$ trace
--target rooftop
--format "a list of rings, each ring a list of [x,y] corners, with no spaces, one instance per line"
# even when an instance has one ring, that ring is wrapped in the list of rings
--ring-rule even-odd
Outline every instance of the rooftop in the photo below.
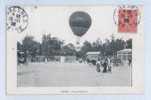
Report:
[[[117,51],[117,53],[126,52],[132,52],[132,49],[125,49]]]
[[[86,55],[95,54],[100,54],[100,52],[98,51],[93,51],[91,52],[87,52]]]

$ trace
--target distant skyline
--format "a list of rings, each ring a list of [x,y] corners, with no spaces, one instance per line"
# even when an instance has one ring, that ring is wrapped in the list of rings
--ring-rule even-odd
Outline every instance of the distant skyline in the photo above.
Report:
[[[116,32],[116,30],[117,26],[114,23],[113,18],[113,14],[115,7],[113,6],[94,6],[90,7],[86,6],[57,6],[37,6],[39,7],[31,6],[28,6],[24,7],[24,8],[27,13],[28,13],[29,19],[29,23],[26,30],[21,33],[18,34],[18,41],[22,41],[25,36],[28,35],[33,36],[36,41],[41,42],[42,36],[44,34],[51,34],[52,37],[56,37],[62,40],[66,40],[65,41],[66,44],[71,43],[76,44],[77,38],[78,37],[74,35],[70,27],[69,22],[69,18],[72,13],[76,11],[84,11],[88,13],[91,17],[92,21],[92,24],[88,31],[87,31],[85,35],[84,35],[80,38],[80,42],[82,43],[86,40],[90,42],[93,42],[97,40],[98,38],[102,40],[103,42],[105,39],[109,39],[112,34],[114,34],[115,38],[130,39],[128,38],[133,37],[133,35],[125,34],[121,34]]]

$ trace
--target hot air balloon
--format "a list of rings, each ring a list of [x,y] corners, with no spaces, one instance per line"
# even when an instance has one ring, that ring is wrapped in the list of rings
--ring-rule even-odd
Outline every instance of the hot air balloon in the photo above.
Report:
[[[75,33],[73,34],[77,36],[77,40],[76,44],[77,44],[76,50],[79,51],[80,51],[80,47],[81,49],[80,44],[80,37],[81,37],[87,32],[91,25],[91,18],[89,14],[85,12],[81,11],[77,11],[73,13],[72,13],[69,20],[70,27],[71,27],[73,33]]]
[[[91,24],[91,18],[89,14],[85,12],[81,11],[77,11],[73,13],[72,13],[70,17],[69,23],[73,33],[75,33],[73,34],[79,37],[83,36],[88,30],[90,28]]]

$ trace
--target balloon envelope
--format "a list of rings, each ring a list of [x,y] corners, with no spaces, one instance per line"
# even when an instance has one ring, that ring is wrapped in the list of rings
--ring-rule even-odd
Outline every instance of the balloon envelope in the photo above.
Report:
[[[81,37],[82,36],[87,32],[91,25],[91,18],[89,14],[85,12],[79,11],[75,12],[70,16],[70,18],[69,23],[72,30],[75,35]]]

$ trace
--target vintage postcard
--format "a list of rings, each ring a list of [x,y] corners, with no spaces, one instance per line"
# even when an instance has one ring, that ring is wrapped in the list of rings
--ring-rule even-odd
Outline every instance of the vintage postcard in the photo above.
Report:
[[[27,6],[21,5],[12,5],[6,7],[6,35],[7,53],[6,79],[7,84],[6,88],[7,94],[120,94],[143,93],[144,87],[143,77],[144,65],[144,41],[143,20],[144,14],[142,5],[97,5],[77,6],[70,5],[56,6],[46,5],[48,6],[36,5]]]

